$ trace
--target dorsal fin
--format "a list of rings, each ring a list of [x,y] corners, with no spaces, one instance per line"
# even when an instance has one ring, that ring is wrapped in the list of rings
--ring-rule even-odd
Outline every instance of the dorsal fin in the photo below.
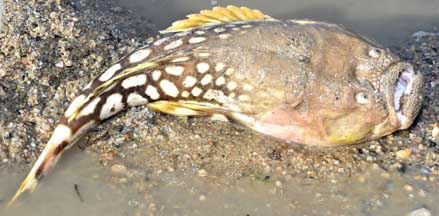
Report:
[[[189,30],[197,27],[225,23],[244,21],[260,20],[269,19],[270,17],[264,14],[258,10],[253,10],[245,7],[226,6],[228,7],[215,7],[211,10],[204,10],[197,14],[191,14],[187,16],[187,19],[175,21],[171,26],[164,30],[159,32],[163,33],[176,32]]]

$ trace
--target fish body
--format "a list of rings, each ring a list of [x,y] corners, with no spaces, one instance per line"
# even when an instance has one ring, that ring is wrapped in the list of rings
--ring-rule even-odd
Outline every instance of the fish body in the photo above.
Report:
[[[156,111],[183,116],[207,116],[217,119],[236,122],[262,133],[288,141],[312,145],[328,146],[357,143],[380,137],[410,126],[419,110],[422,99],[422,76],[409,64],[404,62],[384,48],[338,25],[308,20],[277,20],[267,16],[256,10],[233,7],[218,7],[188,17],[188,19],[175,22],[171,27],[164,31],[163,37],[133,51],[99,75],[83,89],[68,107],[39,158],[13,198],[11,203],[23,192],[34,188],[40,178],[50,170],[62,153],[93,126],[130,107],[144,105]]]

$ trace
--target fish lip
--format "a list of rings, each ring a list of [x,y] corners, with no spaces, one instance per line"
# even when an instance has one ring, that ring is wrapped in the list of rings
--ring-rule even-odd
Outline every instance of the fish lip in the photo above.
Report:
[[[420,105],[423,98],[423,77],[419,72],[415,71],[412,64],[405,62],[395,62],[388,67],[382,78],[382,88],[387,96],[387,104],[389,108],[389,117],[391,125],[395,128],[400,130],[408,128],[412,124],[420,109]]]

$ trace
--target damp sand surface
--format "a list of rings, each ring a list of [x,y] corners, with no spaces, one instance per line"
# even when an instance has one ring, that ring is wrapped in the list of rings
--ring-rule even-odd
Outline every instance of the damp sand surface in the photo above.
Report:
[[[26,195],[13,208],[1,210],[1,215],[249,215],[404,215],[419,212],[434,215],[439,214],[438,202],[439,164],[439,127],[438,122],[439,98],[439,36],[436,32],[439,4],[432,1],[375,1],[366,4],[347,1],[310,1],[305,4],[293,1],[280,1],[276,4],[268,4],[263,1],[237,1],[236,5],[244,5],[262,10],[275,18],[310,18],[340,23],[389,46],[404,59],[414,64],[419,71],[426,76],[425,99],[420,116],[409,130],[358,146],[330,148],[318,148],[284,143],[255,133],[239,126],[200,118],[183,118],[154,113],[142,107],[131,109],[112,118],[94,129],[63,157],[52,174],[48,176],[32,195]],[[90,1],[80,0],[67,2],[49,1],[17,2],[6,0],[0,43],[0,205],[4,205],[13,194],[48,139],[55,124],[77,92],[102,70],[131,50],[143,44],[160,29],[186,14],[217,5],[229,5],[231,1]]]

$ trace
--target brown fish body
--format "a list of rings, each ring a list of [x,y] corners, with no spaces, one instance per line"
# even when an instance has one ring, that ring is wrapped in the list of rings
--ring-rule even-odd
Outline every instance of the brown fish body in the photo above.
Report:
[[[356,143],[380,137],[399,129],[405,129],[411,124],[419,109],[422,98],[422,77],[414,71],[411,65],[400,61],[398,57],[337,25],[306,20],[278,21],[255,10],[233,7],[221,8],[190,15],[189,19],[176,22],[165,31],[172,32],[153,42],[137,49],[110,67],[88,84],[72,102],[64,114],[44,150],[14,197],[11,203],[23,192],[34,188],[38,179],[50,170],[65,149],[69,147],[91,127],[130,107],[144,105],[156,111],[183,116],[210,116],[216,119],[238,122],[259,132],[288,141],[312,145],[335,145]]]

